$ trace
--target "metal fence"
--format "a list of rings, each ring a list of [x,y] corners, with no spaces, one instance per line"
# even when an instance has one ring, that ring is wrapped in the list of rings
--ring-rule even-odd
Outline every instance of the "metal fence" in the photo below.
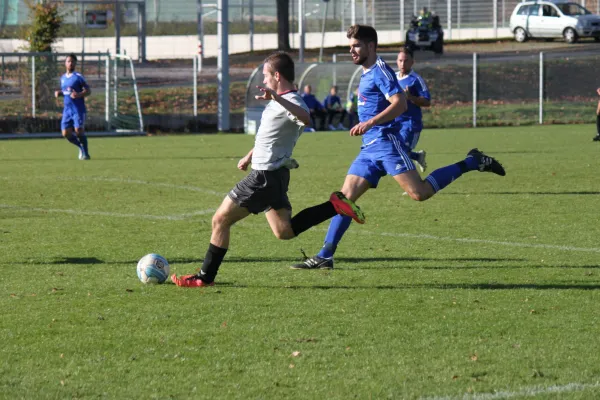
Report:
[[[423,110],[425,128],[469,127],[474,126],[510,126],[559,123],[594,123],[597,100],[596,88],[600,86],[600,77],[597,73],[597,67],[600,63],[600,53],[592,51],[580,52],[556,52],[524,54],[514,53],[492,54],[467,54],[463,57],[420,62],[416,64],[414,70],[424,78],[432,95],[432,107]],[[305,84],[312,85],[313,93],[319,99],[324,99],[332,85],[336,85],[343,100],[357,87],[362,70],[347,62],[341,63],[304,64],[299,66],[301,73],[296,76],[300,91]],[[253,100],[251,89],[256,82],[261,81],[262,75],[259,67],[248,83],[246,118],[246,132],[253,133],[258,129],[261,111],[264,106]],[[395,69],[396,54],[383,54],[383,58]]]

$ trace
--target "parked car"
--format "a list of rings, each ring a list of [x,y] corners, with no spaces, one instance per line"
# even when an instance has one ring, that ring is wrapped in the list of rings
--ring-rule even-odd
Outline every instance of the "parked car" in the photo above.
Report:
[[[579,38],[592,37],[600,43],[600,16],[593,14],[585,8],[578,4],[567,0],[551,0],[549,1],[527,1],[518,3],[510,18],[510,28],[517,42],[523,42],[531,38],[554,38],[563,37],[566,42],[575,43]]]
[[[437,54],[442,54],[444,45],[443,38],[443,31],[440,24],[439,17],[433,13],[430,12],[424,7],[419,16],[413,16],[410,26],[406,33],[405,43],[405,47],[409,48],[414,51],[418,49],[431,50]]]

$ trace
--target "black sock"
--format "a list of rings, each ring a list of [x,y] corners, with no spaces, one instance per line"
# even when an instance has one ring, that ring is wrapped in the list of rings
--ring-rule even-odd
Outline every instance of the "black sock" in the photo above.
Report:
[[[211,243],[208,249],[199,275],[202,281],[206,283],[211,283],[215,280],[218,270],[227,251],[227,249],[216,246]]]
[[[473,169],[470,169],[465,161],[464,160],[457,163],[456,164],[459,168],[461,172],[461,173],[465,173],[470,171]]]
[[[600,114],[598,114],[596,118],[597,134],[600,135]]]
[[[321,204],[302,210],[292,218],[291,223],[292,230],[296,236],[312,227],[321,223],[331,218],[337,214],[332,202],[328,201]]]

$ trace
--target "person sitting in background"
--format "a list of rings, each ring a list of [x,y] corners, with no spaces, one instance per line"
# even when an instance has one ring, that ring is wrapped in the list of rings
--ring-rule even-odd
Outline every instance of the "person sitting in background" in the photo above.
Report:
[[[337,86],[332,86],[330,90],[330,94],[324,99],[323,104],[327,111],[328,117],[328,126],[329,130],[344,130],[345,128],[343,124],[344,119],[346,115],[346,111],[342,105],[340,97],[337,94]],[[340,118],[338,125],[333,125],[333,121],[334,117],[339,114]]]
[[[358,104],[357,106],[358,98],[358,87],[354,91],[349,94],[348,100],[346,104],[346,110],[348,115],[349,121],[349,129],[353,128],[355,119],[358,121]]]
[[[325,129],[325,120],[326,112],[323,106],[312,93],[312,89],[311,85],[305,85],[304,90],[301,96],[304,101],[309,109],[312,123],[312,127],[307,128],[306,131],[310,131],[314,132],[316,128],[316,118],[320,118],[320,126],[319,130],[324,131]]]

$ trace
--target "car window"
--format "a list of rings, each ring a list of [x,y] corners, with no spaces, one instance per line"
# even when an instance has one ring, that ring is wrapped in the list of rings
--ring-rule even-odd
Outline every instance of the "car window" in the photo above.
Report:
[[[558,13],[556,9],[553,6],[549,5],[543,5],[543,16],[554,17],[558,17]]]
[[[590,14],[592,13],[585,8],[578,4],[574,3],[564,3],[558,5],[559,8],[564,15],[570,16],[585,15]]]
[[[529,14],[531,16],[538,16],[540,15],[539,10],[540,7],[537,5],[532,5],[531,7],[530,5]]]
[[[522,5],[517,12],[517,15],[528,15],[529,13],[529,8],[532,6],[526,5]]]

